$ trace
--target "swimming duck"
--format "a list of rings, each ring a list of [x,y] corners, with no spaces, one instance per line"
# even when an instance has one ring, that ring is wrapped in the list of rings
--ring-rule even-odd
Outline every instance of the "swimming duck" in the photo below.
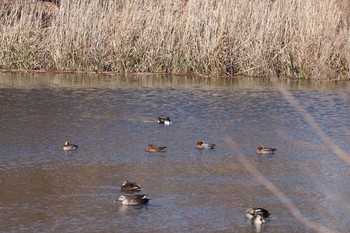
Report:
[[[148,152],[165,152],[165,150],[167,147],[165,146],[157,147],[152,144],[148,144],[148,145],[145,150]]]
[[[258,154],[274,154],[277,149],[275,148],[266,148],[262,145],[259,145],[256,152]]]
[[[250,220],[253,225],[255,225],[257,232],[260,232],[262,225],[267,223],[270,214],[266,209],[260,208],[251,208],[246,210],[246,217]]]
[[[67,151],[71,151],[76,150],[78,149],[78,145],[72,144],[68,142],[65,142],[63,149],[63,150]]]
[[[262,217],[267,219],[271,214],[270,212],[269,214],[269,211],[263,208],[250,208],[246,210],[246,217],[251,220],[254,219],[252,218],[258,215]]]
[[[202,140],[201,140],[197,142],[197,148],[200,149],[214,149],[216,145],[214,144],[208,144],[206,143]]]
[[[124,192],[132,193],[135,192],[139,192],[142,188],[141,186],[133,182],[125,181],[121,186],[121,191]]]
[[[168,116],[165,118],[159,117],[158,120],[158,124],[170,125],[171,123],[170,117]]]
[[[134,195],[128,196],[120,195],[114,202],[120,201],[123,205],[139,205],[146,204],[148,203],[150,199],[145,196],[147,195],[143,195],[144,194],[140,195]]]

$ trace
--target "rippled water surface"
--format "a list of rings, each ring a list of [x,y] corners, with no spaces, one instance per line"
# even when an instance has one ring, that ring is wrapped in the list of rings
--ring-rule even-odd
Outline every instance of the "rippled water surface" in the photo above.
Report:
[[[237,79],[137,76],[97,76],[10,74],[0,74],[0,232],[256,232],[255,228],[245,219],[244,214],[247,207],[263,207],[272,212],[272,217],[261,232],[317,232],[295,217],[283,202],[286,198],[316,227],[324,227],[335,232],[350,232],[350,226],[347,219],[350,209],[350,166],[346,160],[350,146],[350,89],[347,83],[306,83],[273,81],[262,79]],[[151,200],[147,206],[126,207],[113,202],[120,193],[120,185],[125,180],[135,181],[144,187],[141,193],[146,193]],[[260,156],[256,154],[256,147],[260,144],[278,148],[277,154]],[[217,145],[216,150],[200,151],[196,150],[196,142],[201,139]],[[167,147],[167,152],[150,154],[144,150],[148,143]],[[66,140],[79,145],[78,152],[64,152],[62,148]],[[158,116],[170,116],[173,122],[171,126],[157,125]],[[345,159],[338,158],[335,148],[342,152]],[[276,195],[275,188],[284,196]]]

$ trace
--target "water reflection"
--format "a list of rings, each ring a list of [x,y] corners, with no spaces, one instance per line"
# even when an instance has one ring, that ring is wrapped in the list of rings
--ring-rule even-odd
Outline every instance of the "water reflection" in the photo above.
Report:
[[[112,73],[102,74],[81,74],[59,73],[55,74],[35,73],[0,73],[0,87],[27,88],[61,87],[72,88],[107,88],[130,87],[148,87],[152,88],[159,87],[182,87],[195,88],[214,89],[221,88],[225,89],[240,88],[256,88],[260,89],[266,87],[270,88],[277,87],[284,85],[294,88],[302,89],[317,88],[329,89],[340,88],[349,88],[349,82],[345,81],[331,81],[321,80],[317,81],[303,80],[298,80],[271,78],[256,78],[246,77],[242,78],[236,77],[206,77],[158,75],[148,74],[116,74]]]
[[[306,232],[310,230],[291,215],[279,200],[245,169],[239,161],[239,156],[243,156],[288,196],[304,215],[314,222],[340,232],[345,232],[350,229],[345,222],[339,220],[339,216],[346,216],[349,208],[346,204],[350,182],[346,178],[350,173],[349,167],[321,142],[317,133],[281,94],[280,87],[287,88],[319,125],[323,131],[345,151],[349,151],[349,135],[350,91],[347,84],[321,83],[306,85],[262,79],[210,78],[158,76],[140,76],[74,75],[62,74],[50,76],[39,74],[2,74],[0,76],[0,176],[1,185],[0,198],[1,208],[0,229],[5,232],[31,231],[108,232],[112,231],[131,232],[255,232],[254,228],[243,218],[247,207],[265,207],[273,213],[271,221],[261,232]],[[120,194],[120,184],[125,180],[132,180],[140,184],[151,201],[148,206],[132,208],[118,205],[112,201]],[[259,143],[278,148],[276,155],[257,156],[255,152]],[[144,151],[148,143],[167,146],[168,150],[162,154],[150,154]],[[202,139],[217,145],[215,150],[200,151],[196,149],[196,142]],[[65,140],[80,145],[77,152],[65,152],[61,149]],[[157,124],[158,116],[171,116],[173,124],[169,126]]]

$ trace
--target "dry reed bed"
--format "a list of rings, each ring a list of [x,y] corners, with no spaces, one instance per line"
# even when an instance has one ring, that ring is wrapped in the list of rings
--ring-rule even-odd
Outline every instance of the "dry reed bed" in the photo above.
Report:
[[[262,1],[254,0],[214,0],[210,1],[190,0],[147,0],[131,1],[123,0],[105,1],[91,0],[61,1],[59,6],[53,4],[26,0],[5,0],[0,3],[0,68],[97,71],[138,72],[186,72],[209,75],[246,75],[250,76],[265,75],[310,78],[349,78],[350,46],[349,19],[350,7],[346,0],[296,0],[280,1],[266,0]]]

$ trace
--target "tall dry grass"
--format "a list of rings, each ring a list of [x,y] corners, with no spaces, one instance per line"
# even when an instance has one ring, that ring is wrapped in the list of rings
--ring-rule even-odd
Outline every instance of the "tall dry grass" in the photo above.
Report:
[[[260,0],[213,0],[209,1],[191,0],[140,0],[136,1],[120,0],[101,1],[103,0],[61,0],[59,6],[53,4],[27,0],[3,0],[0,4],[0,68],[99,71],[136,72],[188,72],[209,75],[265,75],[310,78],[348,78],[350,57],[350,4],[345,0],[325,0],[321,1],[307,0]]]

